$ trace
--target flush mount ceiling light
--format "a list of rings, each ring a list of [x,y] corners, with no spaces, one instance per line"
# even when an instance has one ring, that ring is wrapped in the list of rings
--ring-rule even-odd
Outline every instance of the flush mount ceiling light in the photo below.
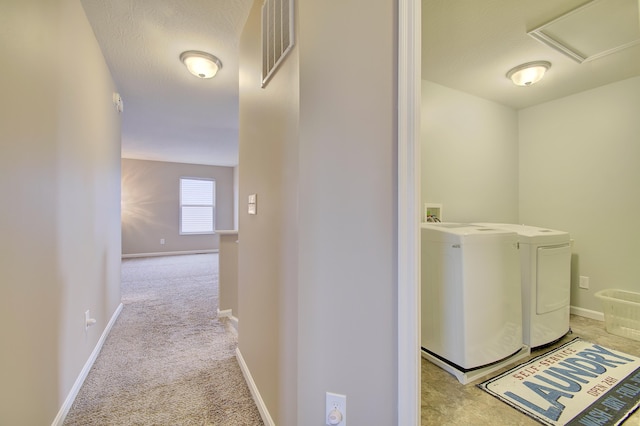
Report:
[[[537,61],[535,62],[531,62],[517,66],[510,70],[506,75],[507,78],[511,79],[514,84],[520,86],[529,86],[541,80],[546,72],[550,67],[551,63],[544,61]]]
[[[218,58],[208,53],[200,51],[185,51],[180,55],[180,59],[194,76],[205,79],[211,78],[215,76],[218,70],[222,68],[222,63]]]

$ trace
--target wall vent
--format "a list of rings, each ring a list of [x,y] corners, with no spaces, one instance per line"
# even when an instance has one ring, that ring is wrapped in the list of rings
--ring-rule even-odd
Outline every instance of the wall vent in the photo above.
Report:
[[[265,0],[262,7],[262,87],[265,87],[294,44],[293,5],[293,0]]]

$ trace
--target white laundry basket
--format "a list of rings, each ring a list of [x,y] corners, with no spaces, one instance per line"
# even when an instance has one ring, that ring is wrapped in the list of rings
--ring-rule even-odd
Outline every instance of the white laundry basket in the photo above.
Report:
[[[607,332],[620,336],[629,338],[640,341],[640,293],[616,289],[607,289],[596,292],[595,296],[602,300],[605,319],[605,327]]]

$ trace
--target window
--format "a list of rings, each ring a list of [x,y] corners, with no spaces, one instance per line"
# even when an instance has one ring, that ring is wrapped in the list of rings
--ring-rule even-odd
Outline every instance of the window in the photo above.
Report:
[[[209,234],[214,232],[215,200],[215,181],[211,179],[197,178],[180,178],[180,234]]]

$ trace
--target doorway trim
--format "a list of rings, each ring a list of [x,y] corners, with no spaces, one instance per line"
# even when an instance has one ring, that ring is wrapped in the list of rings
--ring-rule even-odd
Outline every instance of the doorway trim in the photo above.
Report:
[[[421,0],[399,0],[398,5],[398,121],[398,191],[397,280],[398,374],[397,391],[398,425],[420,425],[421,358],[420,353],[420,246],[419,242],[420,206],[420,158],[421,56]]]

